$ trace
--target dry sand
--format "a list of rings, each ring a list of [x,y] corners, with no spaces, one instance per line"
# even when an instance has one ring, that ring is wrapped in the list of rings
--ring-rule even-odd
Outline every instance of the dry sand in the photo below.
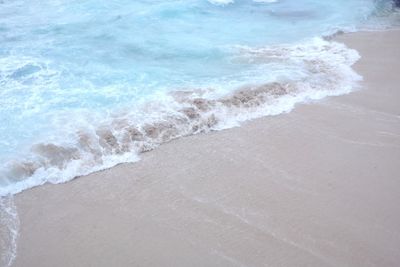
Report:
[[[250,121],[239,128],[181,139],[162,146],[154,151],[144,154],[140,163],[126,164],[61,185],[47,185],[23,192],[15,197],[21,223],[18,253],[14,266],[289,266],[400,266],[400,30],[383,32],[358,33],[337,37],[359,51],[363,58],[355,67],[365,78],[362,89],[349,95],[330,98],[316,103],[299,105],[292,113]]]

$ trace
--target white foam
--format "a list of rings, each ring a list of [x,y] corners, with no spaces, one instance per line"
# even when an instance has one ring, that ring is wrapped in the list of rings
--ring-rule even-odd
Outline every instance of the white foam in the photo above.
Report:
[[[277,0],[253,0],[253,2],[264,3],[275,3],[279,1]]]
[[[217,5],[225,5],[234,3],[234,0],[207,0],[211,3]]]
[[[263,116],[276,115],[291,111],[297,103],[320,99],[324,97],[349,93],[361,78],[350,68],[359,58],[358,53],[342,44],[325,41],[319,37],[299,44],[262,47],[257,48],[241,46],[234,47],[232,60],[239,64],[253,64],[266,67],[273,65],[278,74],[275,82],[248,84],[230,93],[218,88],[180,91],[165,94],[159,93],[152,99],[140,105],[111,114],[104,118],[80,117],[80,122],[70,114],[69,121],[64,121],[64,127],[58,134],[61,138],[39,143],[33,146],[30,154],[26,159],[8,163],[3,171],[7,182],[0,187],[0,195],[13,194],[28,188],[48,182],[53,183],[62,183],[79,176],[110,167],[123,162],[133,162],[138,160],[140,153],[156,148],[160,144],[183,136],[238,126],[241,122]]]
[[[215,5],[222,5],[233,4],[234,2],[234,0],[209,0],[207,1]],[[279,1],[277,0],[253,0],[253,2],[260,3],[275,3]]]

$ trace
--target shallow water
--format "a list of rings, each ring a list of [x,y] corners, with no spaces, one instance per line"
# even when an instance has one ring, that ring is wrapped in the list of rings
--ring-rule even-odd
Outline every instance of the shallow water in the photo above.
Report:
[[[19,220],[12,196],[5,197],[0,197],[0,266],[10,266],[15,258],[16,257],[17,241],[19,226]]]
[[[140,152],[151,149],[162,143],[181,136],[232,127],[245,120],[290,111],[297,102],[350,92],[360,78],[350,68],[358,58],[357,53],[343,46],[319,38],[339,30],[352,31],[364,27],[384,27],[393,22],[385,19],[392,9],[390,1],[354,0],[320,1],[314,0],[292,1],[288,0],[274,1],[229,0],[221,1],[192,0],[184,1],[147,0],[135,1],[18,1],[2,0],[0,4],[0,156],[1,163],[0,195],[16,192],[49,181],[55,183],[68,181],[76,176],[112,166],[118,163],[137,160]]]

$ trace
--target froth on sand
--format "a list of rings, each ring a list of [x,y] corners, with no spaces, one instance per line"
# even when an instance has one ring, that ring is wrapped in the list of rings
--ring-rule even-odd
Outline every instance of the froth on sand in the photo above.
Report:
[[[336,39],[359,51],[362,57],[355,67],[364,78],[361,90],[348,95],[330,98],[310,104],[302,104],[290,113],[253,120],[238,128],[178,139],[142,155],[143,159],[137,163],[125,164],[60,185],[46,185],[25,191],[14,198],[20,218],[20,231],[17,257],[13,266],[319,266],[399,266],[400,262],[400,107],[400,45],[400,30],[378,32],[365,32],[339,36]]]

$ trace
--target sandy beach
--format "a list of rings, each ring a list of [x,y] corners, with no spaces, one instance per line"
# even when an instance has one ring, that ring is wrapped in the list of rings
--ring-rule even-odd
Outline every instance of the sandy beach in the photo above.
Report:
[[[282,266],[400,266],[400,67],[400,29],[380,32],[363,32],[339,36],[335,38],[360,52],[362,58],[354,67],[364,78],[360,88],[349,95],[327,98],[317,102],[298,105],[295,110],[287,114],[266,117],[248,122],[237,128],[179,139],[142,155],[142,160],[132,164],[123,164],[108,170],[82,177],[65,184],[41,186],[18,194],[15,201],[20,218],[20,233],[18,243],[18,254],[13,266]]]

